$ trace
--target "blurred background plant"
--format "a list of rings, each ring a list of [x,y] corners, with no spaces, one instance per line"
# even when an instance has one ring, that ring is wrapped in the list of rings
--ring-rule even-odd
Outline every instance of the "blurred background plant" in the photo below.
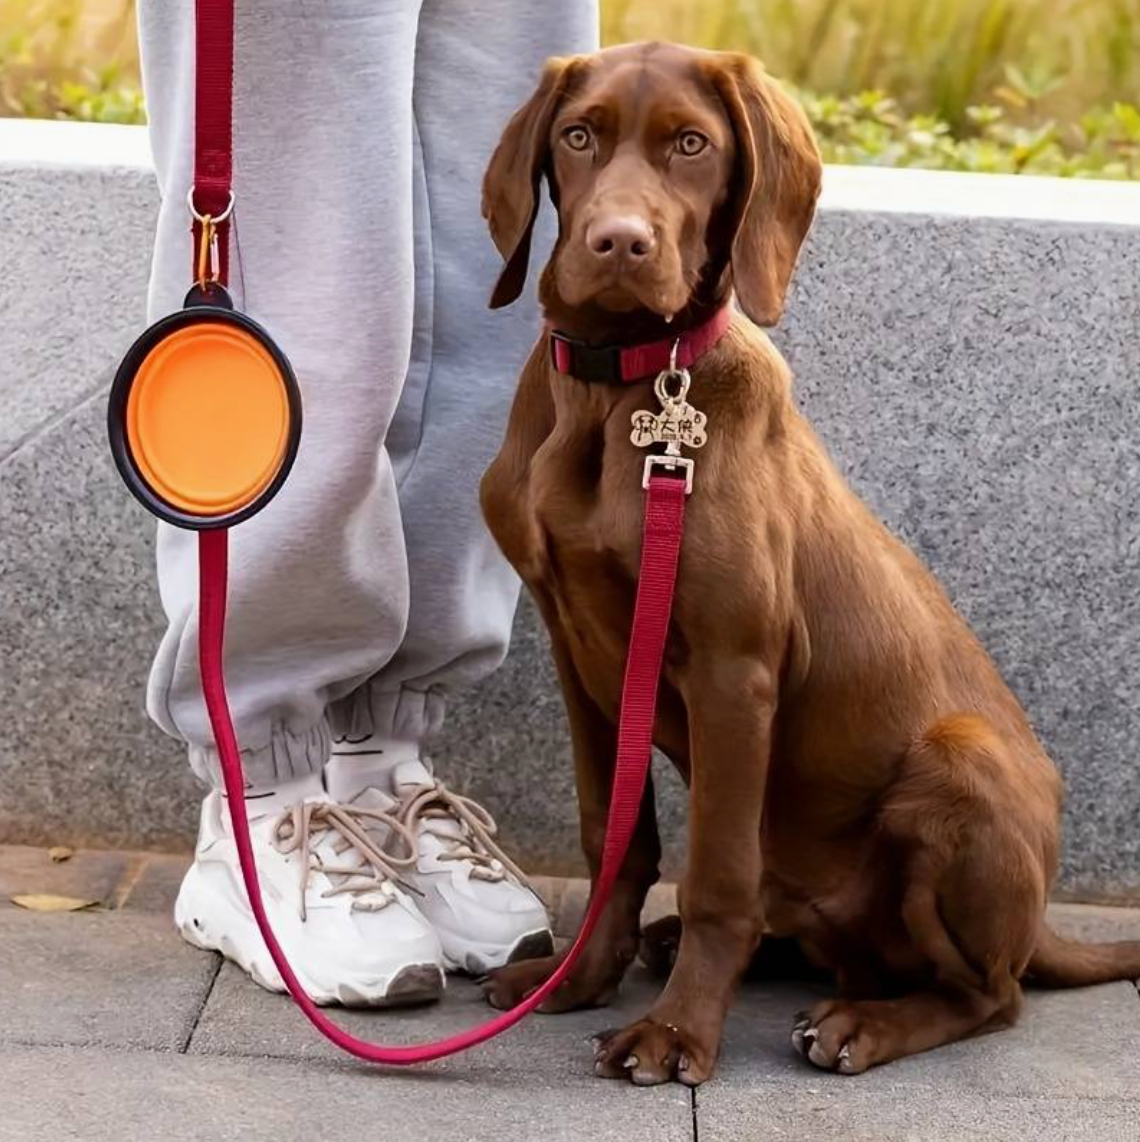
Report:
[[[0,0],[0,115],[126,123],[140,123],[146,120],[139,84],[133,0]]]
[[[1095,177],[1140,178],[1140,0],[602,0],[604,41],[662,38],[755,53],[792,87],[810,114],[829,162]],[[133,0],[0,0],[0,114],[141,123],[144,113],[138,83]]]
[[[708,47],[729,47],[752,52],[795,89],[810,114],[828,161],[975,171],[1140,178],[1140,0],[602,0],[606,41],[673,38]]]

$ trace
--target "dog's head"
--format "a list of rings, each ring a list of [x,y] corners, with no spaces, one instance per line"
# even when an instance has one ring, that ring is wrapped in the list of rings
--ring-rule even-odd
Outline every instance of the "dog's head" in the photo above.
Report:
[[[798,253],[813,216],[822,173],[818,151],[803,112],[747,55],[698,51],[666,43],[615,47],[593,55],[549,60],[536,91],[511,119],[492,158],[484,180],[483,211],[506,264],[490,301],[494,308],[515,301],[523,288],[543,176],[559,215],[559,238],[542,282],[541,297],[549,315],[584,310],[608,315],[640,313],[667,320],[691,306],[719,300],[734,286],[740,307],[759,325],[777,322]]]

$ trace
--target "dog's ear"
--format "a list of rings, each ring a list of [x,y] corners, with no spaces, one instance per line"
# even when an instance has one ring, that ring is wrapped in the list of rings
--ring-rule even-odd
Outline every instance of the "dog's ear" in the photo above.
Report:
[[[554,58],[547,61],[539,85],[531,97],[512,116],[491,159],[483,180],[482,211],[494,241],[505,263],[492,295],[490,308],[498,308],[516,300],[522,291],[528,268],[532,231],[539,208],[541,180],[549,165],[551,126],[576,60]]]
[[[738,152],[730,210],[734,211],[731,265],[739,307],[759,326],[775,326],[783,310],[787,290],[801,246],[811,224],[821,184],[822,163],[807,117],[797,103],[748,55],[728,53],[714,57],[710,75],[731,120]]]

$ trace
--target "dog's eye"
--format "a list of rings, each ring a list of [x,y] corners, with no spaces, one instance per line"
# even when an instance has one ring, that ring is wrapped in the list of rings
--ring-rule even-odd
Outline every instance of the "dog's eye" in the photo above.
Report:
[[[591,133],[587,127],[580,125],[574,125],[565,129],[562,134],[562,138],[569,147],[576,151],[583,151],[588,148],[591,142]]]
[[[683,155],[690,157],[697,155],[705,149],[708,144],[708,139],[698,131],[692,130],[686,130],[677,137],[677,149]]]

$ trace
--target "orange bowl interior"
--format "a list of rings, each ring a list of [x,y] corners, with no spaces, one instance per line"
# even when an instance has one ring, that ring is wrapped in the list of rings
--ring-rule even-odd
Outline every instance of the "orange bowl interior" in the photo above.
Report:
[[[222,516],[249,506],[270,485],[286,458],[291,417],[286,383],[273,356],[253,334],[224,322],[204,321],[176,329],[152,347],[137,370],[127,399],[127,444],[139,474],[155,494],[175,508],[198,516]]]

